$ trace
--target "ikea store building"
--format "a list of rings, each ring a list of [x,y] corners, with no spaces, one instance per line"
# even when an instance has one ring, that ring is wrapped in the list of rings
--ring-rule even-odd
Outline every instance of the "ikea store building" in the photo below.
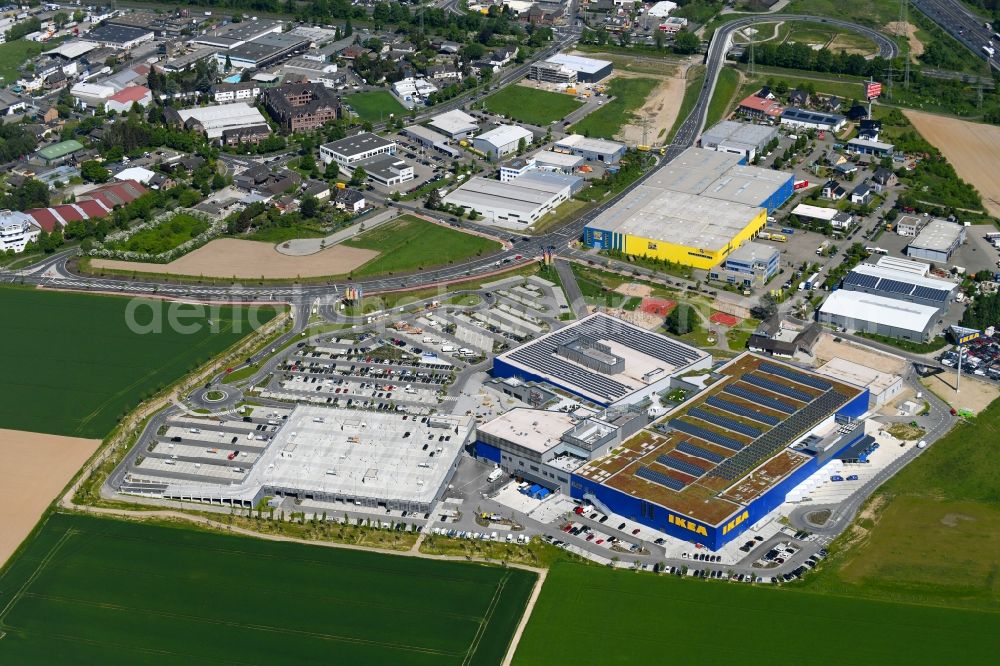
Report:
[[[766,225],[767,215],[788,200],[793,192],[794,176],[788,173],[746,165],[744,156],[691,147],[674,160],[656,170],[626,197],[594,219],[584,230],[584,242],[592,247],[673,262],[706,270],[720,263],[744,242],[756,238]]]

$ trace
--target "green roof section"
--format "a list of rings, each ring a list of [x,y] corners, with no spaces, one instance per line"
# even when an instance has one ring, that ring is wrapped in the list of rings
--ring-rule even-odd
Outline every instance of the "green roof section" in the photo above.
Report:
[[[57,159],[83,149],[84,147],[78,140],[67,140],[43,148],[37,151],[37,154],[45,160]]]

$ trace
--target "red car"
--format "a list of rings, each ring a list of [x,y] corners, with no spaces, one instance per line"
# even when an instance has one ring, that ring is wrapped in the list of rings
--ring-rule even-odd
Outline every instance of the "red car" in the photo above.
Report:
[[[595,535],[593,534],[589,534],[586,539],[588,542],[593,540]]]
[[[578,506],[574,508],[574,513],[578,515],[582,515],[584,511],[583,507],[582,506]]]
[[[640,530],[641,529],[637,528],[632,531],[632,535],[636,535],[639,534]]]
[[[569,532],[572,528],[572,524],[566,524],[562,529],[562,531],[567,532]]]
[[[597,545],[603,544],[604,542],[604,540],[602,539],[598,539],[596,542]]]

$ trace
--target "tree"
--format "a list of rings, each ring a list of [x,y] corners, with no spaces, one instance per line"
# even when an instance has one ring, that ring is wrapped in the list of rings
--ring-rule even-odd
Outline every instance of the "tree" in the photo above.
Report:
[[[233,66],[232,63],[230,56],[227,53],[224,66],[224,70],[227,72],[231,71]]]
[[[96,183],[106,183],[110,178],[110,172],[105,168],[97,160],[88,160],[81,163],[81,175],[85,181]]]
[[[442,199],[439,190],[435,188],[429,192],[425,200],[425,207],[432,210],[437,210],[441,208],[442,204]]]
[[[315,218],[319,211],[319,202],[316,197],[310,195],[303,198],[301,202],[300,211],[305,218]]]
[[[698,317],[696,309],[689,305],[683,303],[675,307],[666,318],[665,322],[665,326],[668,331],[676,335],[683,335],[697,330],[698,324]]]
[[[675,37],[673,47],[674,52],[680,54],[690,54],[695,52],[699,48],[701,43],[699,38],[695,34],[684,30],[680,30]]]
[[[631,41],[631,36],[629,32],[623,30],[619,35],[619,45],[624,48],[629,46]]]
[[[657,50],[663,50],[665,43],[665,33],[661,30],[657,29],[654,34],[654,43]]]
[[[332,161],[326,166],[324,174],[325,179],[330,180],[334,180],[338,178],[339,174],[339,165],[334,161]]]
[[[774,298],[769,294],[763,294],[760,299],[757,305],[751,308],[750,313],[753,318],[765,321],[775,316],[778,311],[778,305]]]
[[[345,25],[344,36],[349,37],[353,35],[353,27],[352,22],[348,19]]]
[[[354,169],[350,181],[350,183],[355,186],[360,186],[364,185],[367,180],[367,173],[363,167],[359,166]]]
[[[522,155],[525,151],[527,147],[526,140],[522,137],[518,142],[517,154]]]

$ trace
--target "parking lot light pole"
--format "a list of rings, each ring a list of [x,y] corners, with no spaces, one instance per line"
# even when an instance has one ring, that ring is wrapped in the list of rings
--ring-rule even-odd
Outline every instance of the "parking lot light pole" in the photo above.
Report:
[[[962,364],[962,358],[963,346],[959,344],[958,349],[958,361],[957,368],[956,391],[957,395],[960,391],[960,384]]]

